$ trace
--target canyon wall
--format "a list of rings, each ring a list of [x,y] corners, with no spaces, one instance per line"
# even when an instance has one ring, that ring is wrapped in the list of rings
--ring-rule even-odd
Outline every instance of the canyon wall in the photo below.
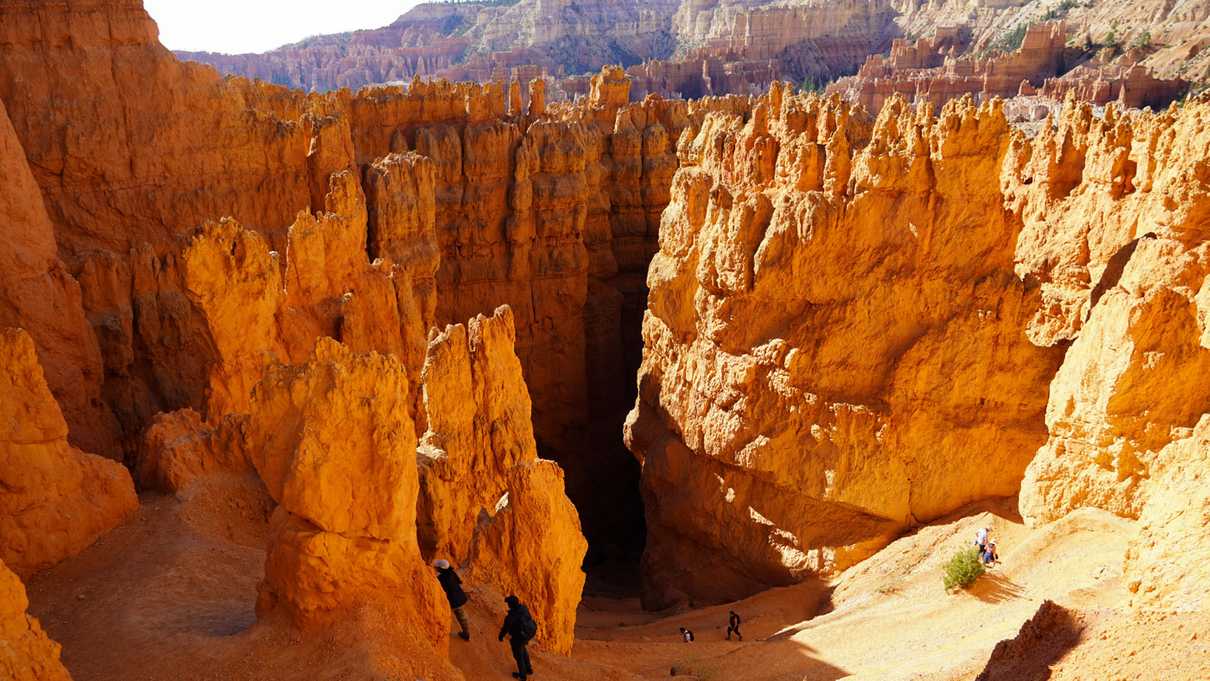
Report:
[[[155,26],[136,0],[75,0],[34,6],[12,0],[0,2],[0,97],[13,124],[4,152],[40,188],[49,225],[26,190],[19,211],[41,242],[22,249],[19,257],[41,261],[21,267],[21,287],[44,279],[26,298],[63,299],[66,312],[43,324],[24,311],[7,322],[30,327],[53,388],[62,393],[72,442],[135,466],[155,415],[190,409],[212,425],[245,402],[259,366],[305,360],[319,336],[332,336],[356,349],[396,353],[415,382],[424,361],[427,328],[466,320],[509,303],[515,314],[517,350],[531,394],[539,449],[561,462],[590,534],[615,532],[625,542],[640,512],[633,484],[638,471],[616,437],[633,391],[627,374],[638,365],[638,319],[645,304],[644,271],[655,244],[680,132],[711,110],[743,110],[746,99],[628,104],[628,82],[620,71],[607,71],[582,105],[546,108],[543,96],[519,96],[517,86],[415,83],[411,87],[319,96],[217,75],[205,66],[179,63],[156,42]],[[333,206],[327,205],[332,173],[344,171]],[[423,429],[425,416],[416,391],[411,415]],[[52,94],[59,105],[48,115],[39,105]],[[242,344],[241,332],[265,341],[263,346]],[[70,312],[78,281],[80,312]],[[618,482],[615,489],[598,488],[601,479]],[[234,272],[247,272],[223,293]]]
[[[1126,107],[1165,106],[1185,93],[1189,84],[1181,78],[1159,78],[1137,61],[1142,55],[1128,54],[1108,62],[1088,53],[1091,48],[1069,47],[1070,27],[1061,21],[1030,24],[1024,31],[1020,47],[1007,53],[982,56],[976,53],[960,54],[970,41],[958,29],[938,29],[937,35],[912,42],[896,40],[889,55],[871,55],[854,76],[842,78],[828,87],[828,92],[836,92],[876,113],[892,95],[900,95],[911,101],[926,101],[936,106],[967,93],[982,98],[1039,95],[1061,103],[1069,94],[1080,100],[1103,105],[1115,100]]]
[[[1072,99],[1032,137],[1007,125],[1001,104],[951,100],[936,117],[892,95],[873,124],[840,100],[792,97],[776,87],[745,117],[711,116],[679,144],[680,165],[651,268],[639,397],[627,423],[627,442],[641,459],[649,536],[643,563],[646,604],[725,600],[812,574],[834,572],[874,551],[887,536],[950,512],[979,497],[1020,495],[1021,514],[1031,523],[1049,522],[1088,505],[1144,520],[1129,562],[1139,605],[1171,604],[1193,591],[1196,577],[1168,584],[1164,539],[1185,532],[1201,538],[1195,515],[1205,500],[1193,489],[1204,474],[1198,425],[1209,410],[1203,392],[1207,201],[1204,101],[1153,113],[1107,108],[1104,117]]]
[[[895,533],[983,497],[1014,495],[1034,450],[1044,441],[1045,385],[1063,357],[1061,350],[1031,345],[1023,330],[1038,302],[1039,288],[1014,276],[1014,249],[1022,221],[1004,207],[997,176],[1009,148],[1009,129],[999,107],[953,102],[934,119],[893,99],[873,124],[838,99],[795,98],[776,86],[747,119],[716,115],[680,146],[681,164],[661,229],[661,249],[651,264],[639,397],[627,423],[628,443],[642,459],[649,539],[644,558],[645,602],[658,607],[686,598],[729,599],[816,573],[835,572],[867,556]]]

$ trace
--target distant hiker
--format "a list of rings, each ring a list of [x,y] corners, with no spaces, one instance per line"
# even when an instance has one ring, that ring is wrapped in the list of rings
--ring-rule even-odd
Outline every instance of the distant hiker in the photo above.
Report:
[[[683,640],[686,644],[694,641],[694,636],[693,632],[688,629],[684,627],[680,627],[679,630]]]
[[[739,615],[733,611],[729,611],[729,622],[726,639],[730,641],[733,631],[739,641],[744,640],[740,631],[741,619]]]
[[[508,607],[508,612],[505,617],[498,638],[502,642],[507,633],[510,638],[510,647],[519,671],[512,673],[513,677],[523,680],[534,673],[527,650],[526,645],[537,634],[537,626],[526,606],[522,604],[515,595],[510,595],[504,599]]]
[[[460,626],[459,636],[464,640],[470,641],[469,625],[466,615],[462,607],[467,603],[468,598],[461,586],[460,578],[445,559],[438,559],[433,564],[437,571],[437,578],[446,596],[455,617]]]
[[[981,555],[985,551],[990,532],[990,528],[982,528],[977,531],[976,535],[975,544],[978,548]]]

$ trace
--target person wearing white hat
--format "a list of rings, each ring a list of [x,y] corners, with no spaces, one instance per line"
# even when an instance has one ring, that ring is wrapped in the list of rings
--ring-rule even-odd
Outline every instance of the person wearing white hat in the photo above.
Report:
[[[464,640],[470,641],[469,623],[463,607],[468,601],[468,597],[461,586],[461,580],[448,561],[444,559],[438,559],[432,564],[437,571],[437,578],[448,600],[454,615],[460,626],[459,636]]]

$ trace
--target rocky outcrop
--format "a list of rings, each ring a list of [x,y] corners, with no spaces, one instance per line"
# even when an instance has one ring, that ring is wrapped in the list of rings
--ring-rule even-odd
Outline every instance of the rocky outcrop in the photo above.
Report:
[[[1046,418],[1050,437],[1031,464],[1021,492],[1021,511],[1028,521],[1045,522],[1082,506],[1093,506],[1137,518],[1148,503],[1147,481],[1160,450],[1186,435],[1210,406],[1198,376],[1207,351],[1202,332],[1207,249],[1204,233],[1209,191],[1202,170],[1207,162],[1203,137],[1208,108],[1199,103],[1153,115],[1094,117],[1088,108],[1075,106],[1031,143],[1019,146],[1006,166],[1006,186],[1026,225],[1017,246],[1018,270],[1040,280],[1043,302],[1026,329],[1035,344],[1071,344],[1051,386]]]
[[[272,516],[265,578],[261,586],[257,610],[261,618],[284,612],[295,625],[305,628],[328,623],[353,608],[376,605],[401,611],[401,626],[419,633],[418,639],[440,650],[446,645],[442,594],[423,563],[416,538],[416,502],[419,486],[415,459],[416,435],[409,414],[409,382],[401,364],[393,358],[373,353],[358,356],[328,338],[320,340],[306,365],[273,367],[252,395],[248,448],[254,467],[278,505]]]
[[[1070,68],[1065,25],[1061,22],[1031,24],[1025,33],[1020,46],[1012,52],[983,58],[973,54],[959,55],[957,49],[962,39],[943,35],[918,41],[913,45],[897,42],[889,56],[871,55],[854,76],[840,80],[827,88],[876,113],[892,95],[902,95],[910,100],[927,101],[938,106],[951,99],[970,94],[988,98],[995,96],[1006,97],[1015,95],[1024,83],[1040,87],[1045,79],[1057,76]]]
[[[457,565],[472,565],[475,578],[521,598],[541,624],[538,640],[555,651],[569,653],[574,639],[575,617],[585,579],[581,566],[587,547],[575,508],[564,494],[563,471],[551,461],[539,460],[530,417],[531,403],[513,347],[514,333],[511,309],[501,306],[490,319],[479,315],[466,325],[451,325],[431,339],[423,374],[425,406],[429,428],[418,451],[421,474],[419,541],[427,556],[447,558]]]
[[[246,434],[246,420],[240,416],[230,417],[213,426],[204,422],[200,415],[191,408],[157,415],[145,432],[143,448],[139,455],[136,475],[140,488],[177,493],[201,477],[221,473],[246,473],[251,471],[250,460],[245,450]]]
[[[775,87],[747,119],[711,116],[692,140],[683,140],[671,203],[661,224],[661,249],[651,264],[639,397],[627,423],[627,441],[642,461],[649,536],[644,563],[646,602],[660,607],[680,598],[731,599],[769,584],[787,583],[811,572],[833,572],[861,559],[903,527],[944,514],[976,498],[1014,494],[1035,447],[1043,441],[1044,387],[1062,353],[1030,344],[1023,330],[1038,301],[1038,289],[1013,274],[1014,246],[1022,225],[1004,206],[996,180],[1009,148],[1009,129],[999,107],[952,103],[935,120],[894,100],[872,127],[840,100],[792,97]]]
[[[71,677],[60,661],[60,646],[46,635],[37,619],[27,613],[28,603],[24,586],[16,575],[0,561],[0,674],[12,681],[70,681]]]
[[[47,567],[86,548],[100,535],[123,521],[138,505],[130,475],[120,464],[80,450],[67,443],[67,424],[47,386],[30,335],[18,329],[0,330],[0,560],[21,574]]]
[[[1099,281],[1095,304],[1051,384],[1047,420],[1050,437],[1031,465],[1021,493],[1022,515],[1038,523],[1054,519],[1084,505],[1102,508],[1129,517],[1138,517],[1146,500],[1145,485],[1151,465],[1178,428],[1191,428],[1210,407],[1210,396],[1196,377],[1209,368],[1210,349],[1202,345],[1200,291],[1210,265],[1205,244],[1191,250],[1175,239],[1144,236],[1129,246],[1118,272],[1111,262],[1102,276],[1119,277],[1116,282]]]
[[[1077,100],[1103,105],[1114,101],[1132,108],[1152,107],[1158,110],[1181,97],[1188,89],[1189,83],[1180,78],[1158,78],[1149,69],[1138,63],[1119,63],[1107,65],[1091,63],[1079,66],[1056,78],[1046,79],[1038,94],[1056,101],[1065,101],[1070,91]]]

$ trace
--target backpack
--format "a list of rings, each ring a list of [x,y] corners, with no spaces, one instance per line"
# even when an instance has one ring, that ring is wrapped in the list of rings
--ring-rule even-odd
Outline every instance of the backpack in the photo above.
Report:
[[[517,631],[527,642],[531,640],[536,636],[537,630],[537,624],[527,610],[522,610],[518,615]]]

